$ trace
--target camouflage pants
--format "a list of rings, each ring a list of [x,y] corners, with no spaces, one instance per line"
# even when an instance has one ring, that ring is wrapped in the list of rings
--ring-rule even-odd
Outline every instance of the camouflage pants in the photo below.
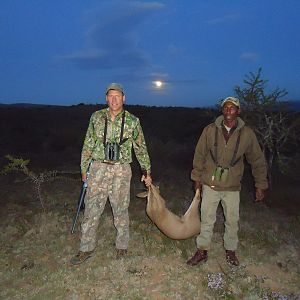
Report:
[[[91,166],[87,192],[85,200],[85,208],[84,217],[81,226],[82,234],[80,246],[80,251],[91,251],[95,249],[96,245],[96,235],[100,217],[105,207],[108,197],[112,208],[114,219],[114,225],[117,231],[116,244],[116,249],[127,249],[129,240],[129,219],[128,210],[130,199],[130,183],[132,175],[130,164],[118,164],[112,165],[94,161]]]

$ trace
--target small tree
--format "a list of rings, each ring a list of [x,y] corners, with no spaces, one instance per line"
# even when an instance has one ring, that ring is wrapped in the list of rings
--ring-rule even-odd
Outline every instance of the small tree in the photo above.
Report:
[[[277,88],[269,93],[265,92],[268,81],[261,78],[261,68],[255,73],[251,72],[245,76],[244,83],[245,87],[236,86],[234,90],[242,105],[243,116],[247,123],[253,128],[256,133],[266,159],[268,167],[268,172],[270,187],[272,187],[272,176],[271,172],[274,162],[277,162],[279,169],[282,173],[288,173],[292,162],[298,159],[299,153],[291,151],[292,147],[298,144],[299,140],[297,136],[297,127],[299,124],[299,115],[288,110],[287,102],[279,100],[288,94],[286,90]]]
[[[24,181],[29,179],[33,183],[36,194],[36,198],[39,200],[43,210],[45,211],[46,209],[42,192],[42,188],[45,183],[53,180],[60,179],[71,181],[81,181],[81,177],[79,176],[79,172],[60,171],[54,170],[50,171],[48,170],[42,171],[44,172],[36,173],[28,168],[28,164],[29,166],[30,161],[29,159],[17,158],[9,154],[5,156],[9,163],[0,171],[0,175],[5,175],[12,172],[18,172],[22,173],[26,176]],[[72,178],[75,174],[77,179]]]
[[[57,175],[57,171],[45,171],[41,173],[37,174],[32,171],[28,168],[28,165],[30,161],[29,159],[25,160],[21,158],[16,158],[11,155],[6,155],[6,157],[9,161],[9,164],[4,167],[0,174],[6,174],[11,172],[14,171],[20,172],[27,176],[27,177],[34,185],[37,199],[39,200],[43,209],[44,210],[45,210],[45,206],[43,197],[42,196],[42,184],[46,182],[47,181],[55,179],[56,175]]]

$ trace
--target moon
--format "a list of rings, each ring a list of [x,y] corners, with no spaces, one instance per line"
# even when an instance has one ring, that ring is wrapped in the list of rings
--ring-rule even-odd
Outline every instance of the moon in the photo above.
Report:
[[[163,82],[158,80],[153,82],[155,83],[154,84],[156,88],[161,88],[163,86]]]

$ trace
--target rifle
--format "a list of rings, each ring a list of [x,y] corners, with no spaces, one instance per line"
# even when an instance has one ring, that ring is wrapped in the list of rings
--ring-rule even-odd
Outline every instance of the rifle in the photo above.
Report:
[[[84,209],[85,205],[84,204],[84,200],[86,193],[86,191],[88,186],[87,181],[85,181],[82,186],[79,199],[78,202],[76,214],[74,218],[73,225],[72,224],[71,234],[75,233],[74,232],[77,221],[80,211]],[[89,169],[87,172],[87,178],[88,180],[89,173]]]

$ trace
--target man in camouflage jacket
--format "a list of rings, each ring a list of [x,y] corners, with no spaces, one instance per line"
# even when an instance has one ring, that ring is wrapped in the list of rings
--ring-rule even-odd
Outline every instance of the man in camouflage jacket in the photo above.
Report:
[[[229,264],[237,266],[239,262],[235,252],[237,248],[238,240],[237,231],[238,233],[239,209],[241,182],[244,170],[244,156],[251,166],[256,188],[256,201],[262,201],[265,195],[265,191],[268,187],[266,162],[254,132],[250,127],[246,126],[243,120],[239,117],[240,111],[240,103],[238,99],[233,97],[228,97],[221,103],[222,111],[222,115],[217,118],[215,122],[205,127],[198,141],[194,155],[193,166],[191,177],[195,184],[195,189],[202,189],[201,216],[201,232],[196,240],[197,248],[195,255],[186,263],[193,266],[199,263],[207,260],[215,221],[217,208],[220,201],[222,205],[225,217],[225,222],[224,245],[226,252],[226,259]]]
[[[114,224],[117,230],[116,243],[117,257],[124,256],[127,252],[129,237],[129,221],[128,210],[130,199],[130,183],[132,174],[130,164],[132,161],[132,148],[133,148],[143,174],[141,180],[149,187],[152,181],[150,173],[150,161],[143,133],[139,119],[124,109],[124,105],[125,97],[123,88],[120,84],[112,83],[106,88],[106,100],[108,104],[108,108],[94,112],[91,117],[82,149],[81,164],[82,182],[88,181],[88,186],[85,201],[85,208],[84,217],[81,226],[82,234],[79,252],[70,261],[73,266],[81,263],[91,256],[96,246],[96,235],[100,217],[105,207],[106,202],[108,197],[112,208],[114,219]],[[89,176],[86,175],[89,168]]]

